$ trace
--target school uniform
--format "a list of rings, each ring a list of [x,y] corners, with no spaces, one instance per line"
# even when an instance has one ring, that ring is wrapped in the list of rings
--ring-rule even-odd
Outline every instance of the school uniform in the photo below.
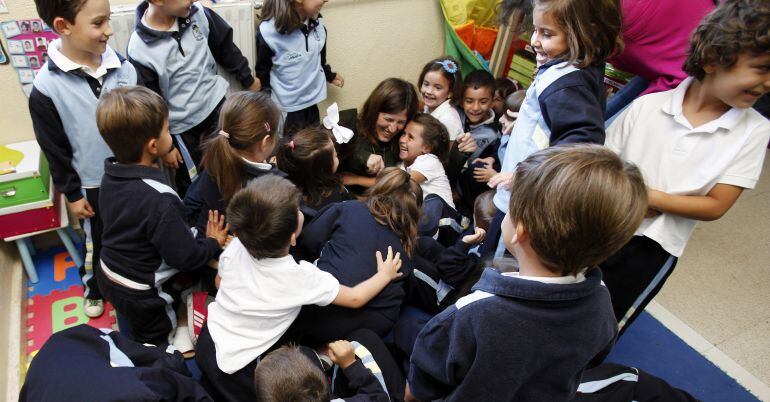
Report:
[[[616,327],[607,290],[601,283],[601,271],[595,268],[577,276],[550,278],[518,276],[518,272],[502,274],[487,268],[471,293],[432,319],[419,334],[411,359],[408,381],[412,393],[418,400],[519,400],[523,401],[568,400],[575,394],[583,372],[592,360],[598,361],[608,353],[614,342]]]
[[[52,334],[29,365],[18,401],[156,401],[163,400],[214,401],[192,377],[181,354],[171,348],[161,348],[137,343],[114,331],[94,328],[83,324]]]
[[[147,26],[144,17],[150,3],[144,1],[136,7],[136,27],[129,40],[127,50],[129,59],[141,76],[145,86],[160,94],[166,101],[169,109],[170,130],[185,161],[184,169],[179,169],[177,183],[185,190],[196,174],[202,153],[199,144],[216,130],[219,112],[229,86],[225,79],[217,74],[217,64],[221,65],[235,76],[244,88],[250,87],[254,81],[247,60],[233,42],[233,29],[218,14],[196,2],[191,5],[189,16],[176,19],[170,31],[158,31]]]
[[[309,334],[316,340],[323,342],[333,341],[358,328],[369,328],[382,337],[391,329],[398,316],[400,306],[404,298],[403,282],[412,272],[410,260],[404,250],[398,235],[385,225],[378,223],[363,202],[355,201],[348,201],[328,206],[311,222],[305,226],[298,240],[298,248],[304,249],[307,254],[317,256],[316,267],[330,273],[339,280],[340,284],[352,287],[368,279],[377,272],[375,252],[379,250],[385,256],[389,245],[395,253],[400,251],[404,277],[390,283],[365,306],[359,309],[354,309],[332,306],[321,308],[304,308],[295,325],[299,332]]]
[[[498,124],[495,118],[494,112],[490,109],[488,117],[484,120],[476,124],[472,124],[464,113],[461,113],[460,115],[464,130],[464,132],[469,132],[477,145],[477,150],[471,154],[469,158],[471,161],[479,157],[483,151],[501,136]]]
[[[458,110],[453,105],[451,99],[447,99],[438,106],[431,112],[428,110],[427,105],[424,109],[424,113],[429,113],[438,120],[446,127],[450,141],[455,141],[458,136],[464,133],[463,125]]]
[[[102,207],[104,228],[101,270],[97,271],[100,288],[105,297],[128,322],[135,340],[159,345],[169,342],[169,337],[176,326],[176,315],[173,308],[174,299],[164,284],[177,272],[192,271],[204,266],[220,252],[220,246],[214,238],[197,238],[184,220],[185,213],[183,205],[174,190],[163,182],[163,175],[160,169],[138,165],[126,165],[117,163],[111,158],[104,162],[105,170],[100,197]]]
[[[682,195],[706,195],[719,183],[750,189],[755,187],[761,173],[767,145],[770,138],[770,126],[767,119],[754,110],[732,108],[716,119],[694,128],[683,114],[683,103],[687,90],[695,79],[689,77],[673,90],[646,95],[638,99],[608,128],[606,146],[618,153],[620,157],[639,166],[648,187],[668,193]],[[618,319],[623,327],[627,327],[657,293],[673,270],[695,228],[696,220],[672,214],[663,213],[655,217],[645,219],[630,242],[614,256],[601,265]]]
[[[101,136],[97,127],[95,116],[96,107],[101,96],[115,88],[141,83],[133,66],[108,46],[102,56],[102,63],[95,71],[74,62],[61,53],[61,40],[57,39],[48,44],[49,59],[37,73],[29,99],[29,108],[36,138],[49,164],[51,176],[56,190],[65,195],[70,203],[85,197],[94,210],[95,216],[83,220],[82,227],[86,236],[86,255],[80,274],[85,288],[84,295],[87,299],[102,299],[95,281],[94,270],[98,269],[101,245],[101,217],[99,201],[99,188],[103,172],[103,160],[113,154]]]
[[[372,177],[367,171],[367,162],[370,156],[374,154],[381,156],[385,167],[390,167],[397,166],[400,161],[398,154],[398,136],[394,136],[391,141],[386,143],[376,140],[372,143],[358,132],[357,127],[352,128],[355,134],[352,140],[348,143],[339,145],[339,154],[340,164],[338,168],[338,172],[348,172],[359,176]],[[358,195],[363,194],[366,188],[359,186],[350,186],[349,189],[352,193]]]
[[[278,31],[273,20],[262,21],[258,26],[256,75],[260,79],[262,87],[270,89],[272,97],[285,114],[283,133],[289,135],[308,125],[317,125],[321,119],[317,105],[327,98],[327,82],[332,82],[336,75],[326,61],[326,44],[327,32],[320,15],[319,19],[307,19],[299,29],[289,32]]]

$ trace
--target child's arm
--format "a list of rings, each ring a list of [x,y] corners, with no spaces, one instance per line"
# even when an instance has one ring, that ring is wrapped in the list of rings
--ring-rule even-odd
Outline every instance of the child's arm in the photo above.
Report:
[[[548,145],[552,146],[563,143],[587,143],[604,144],[605,139],[604,120],[604,106],[589,87],[585,83],[580,74],[589,74],[590,72],[568,74],[554,82],[538,98],[543,117],[551,132]]]
[[[427,177],[418,171],[411,171],[410,174],[411,179],[417,183],[420,184],[426,181],[427,181]]]
[[[128,60],[136,70],[138,78],[137,79],[137,85],[141,85],[145,87],[162,96],[163,96],[160,89],[159,84],[159,77],[156,71],[148,67],[133,59],[129,53],[128,56]]]
[[[342,173],[342,178],[343,184],[347,186],[352,185],[356,185],[366,187],[370,187],[374,185],[376,181],[375,177],[362,176],[347,172]]]
[[[270,88],[270,74],[273,64],[272,59],[274,55],[273,51],[265,41],[258,29],[256,38],[257,44],[257,59],[255,67],[256,77],[260,81],[262,89],[269,90]]]
[[[260,90],[260,82],[254,78],[250,70],[247,59],[243,55],[239,48],[233,43],[233,30],[225,20],[210,8],[202,7],[209,23],[210,32],[208,36],[208,46],[216,62],[224,67],[228,72],[232,73],[245,89]]]
[[[440,277],[443,281],[452,286],[457,287],[463,283],[476,268],[478,261],[478,256],[468,253],[471,247],[482,242],[485,238],[486,232],[480,228],[475,228],[474,234],[463,236],[461,240],[454,245],[445,249],[439,256],[436,267]]]
[[[345,401],[381,401],[386,402],[391,401],[387,393],[372,372],[360,361],[356,359],[353,345],[349,341],[343,340],[339,340],[329,344],[329,358],[342,369],[344,374],[348,381],[348,385],[355,394],[354,396],[344,398]]]
[[[147,228],[149,241],[153,244],[161,257],[168,265],[181,271],[190,271],[205,265],[217,256],[226,241],[227,229],[224,225],[224,217],[219,215],[216,211],[209,213],[210,219],[208,224],[205,238],[196,239],[185,220],[183,207],[179,199],[174,199],[153,213],[155,225]]]
[[[28,103],[36,139],[49,164],[50,173],[55,187],[58,191],[64,194],[69,202],[70,211],[79,219],[92,217],[95,213],[81,192],[81,184],[79,176],[72,166],[73,151],[65,131],[59,114],[52,100],[33,87]]]
[[[475,167],[473,170],[473,176],[476,181],[482,183],[488,182],[492,177],[498,173],[493,167],[495,160],[492,156],[482,159],[478,158],[474,160],[471,164],[481,163],[484,167]]]
[[[379,250],[376,252],[377,266],[377,273],[368,279],[351,288],[341,284],[337,297],[333,300],[332,304],[344,307],[353,308],[360,308],[364,306],[393,280],[401,277],[403,274],[399,272],[402,264],[400,257],[400,253],[392,254],[392,249],[389,245],[386,259],[382,261],[382,255]]]
[[[313,256],[313,259],[317,258],[325,244],[327,243],[338,226],[338,220],[342,212],[341,203],[336,203],[324,209],[314,218],[310,222],[306,223],[297,241],[297,248],[303,251],[303,255]]]
[[[660,212],[678,215],[686,218],[707,221],[712,221],[721,218],[732,206],[737,200],[744,189],[733,185],[717,183],[706,196],[675,195],[648,188],[648,193],[649,207]]]
[[[336,86],[342,88],[344,85],[344,80],[342,76],[334,72],[331,67],[327,62],[326,55],[326,42],[320,51],[321,61],[321,65],[324,72],[325,78],[327,82],[331,83]],[[328,31],[324,25],[325,35],[328,41]]]

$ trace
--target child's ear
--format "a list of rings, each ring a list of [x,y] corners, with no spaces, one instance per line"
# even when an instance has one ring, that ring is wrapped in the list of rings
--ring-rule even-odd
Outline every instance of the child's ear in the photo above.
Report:
[[[53,24],[52,28],[61,35],[69,35],[71,23],[67,21],[62,17],[57,17],[53,19]]]
[[[271,149],[269,148],[272,141],[272,136],[270,135],[265,135],[261,141],[260,142],[260,146],[262,150],[264,150]]]
[[[426,144],[423,144],[422,151],[423,154],[428,154],[432,152],[432,151],[431,147]]]
[[[702,67],[704,72],[707,74],[712,74],[716,72],[717,68],[717,67],[711,64],[710,64]]]
[[[151,155],[154,156],[158,156],[160,152],[158,145],[158,139],[156,138],[152,138],[147,142],[145,146],[145,150]]]
[[[296,246],[297,243],[296,242],[297,237],[296,233],[292,233],[290,239],[290,246],[292,247]]]
[[[515,229],[511,241],[512,244],[521,243],[528,241],[528,233],[521,222],[515,223]]]

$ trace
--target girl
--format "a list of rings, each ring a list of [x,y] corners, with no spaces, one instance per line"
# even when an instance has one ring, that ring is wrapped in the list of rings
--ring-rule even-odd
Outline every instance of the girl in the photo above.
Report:
[[[532,153],[557,144],[582,142],[603,144],[605,136],[604,129],[605,90],[603,80],[605,60],[622,46],[619,37],[621,18],[617,2],[613,0],[535,0],[533,12],[533,31],[531,45],[536,54],[537,69],[534,81],[528,89],[502,162],[501,172],[489,179],[488,186],[498,189],[494,200],[499,212],[490,228],[489,239],[484,246],[496,243],[499,235],[497,230],[508,207],[510,181],[515,167]],[[498,246],[498,254],[502,254],[504,248]]]
[[[300,188],[303,194],[303,202],[304,206],[317,210],[331,203],[352,199],[336,173],[339,163],[334,143],[327,131],[320,127],[302,129],[294,135],[292,139],[279,147],[276,154],[276,162],[279,169],[287,174],[289,179]]]
[[[388,78],[380,83],[366,100],[358,116],[356,127],[357,134],[351,142],[340,147],[342,156],[340,170],[343,174],[343,184],[351,186],[356,186],[350,190],[357,193],[362,193],[365,188],[371,187],[374,183],[374,178],[383,168],[396,166],[398,162],[398,140],[406,124],[418,112],[418,100],[416,91],[413,85],[403,80],[396,78]]]
[[[205,169],[190,189],[185,198],[185,204],[198,210],[196,227],[202,234],[208,217],[208,211],[213,210],[223,213],[230,198],[250,180],[266,174],[283,174],[265,161],[273,151],[277,129],[280,119],[280,111],[265,92],[244,91],[235,93],[228,98],[223,105],[219,118],[220,131],[204,144],[205,148],[202,164]]]
[[[449,139],[446,129],[436,118],[428,114],[419,113],[415,116],[413,120],[408,123],[400,139],[400,148],[399,157],[402,161],[401,167],[410,174],[412,180],[420,185],[424,197],[423,212],[420,222],[418,231],[420,235],[433,236],[438,229],[440,219],[445,215],[445,207],[455,208],[452,198],[452,191],[443,166],[446,161],[449,151],[448,145]]]
[[[327,31],[320,18],[320,11],[327,0],[266,0],[263,5],[257,37],[257,55],[256,72],[263,88],[270,88],[272,95],[285,115],[283,135],[289,136],[301,128],[319,123],[320,118],[317,104],[327,97],[327,81],[340,88],[345,84],[342,76],[332,71],[326,60],[326,41]]]
[[[417,236],[417,225],[422,196],[420,188],[405,171],[394,167],[384,169],[378,176],[375,185],[370,188],[364,201],[348,201],[329,206],[304,228],[297,245],[309,254],[318,257],[316,264],[321,270],[331,273],[342,285],[353,286],[371,276],[376,270],[376,265],[371,256],[376,250],[384,250],[390,247],[402,257],[402,272],[406,277],[411,274],[410,258],[415,247]],[[397,319],[404,296],[403,281],[394,281],[387,286],[363,308],[356,310],[333,306],[321,308],[310,306],[305,308],[295,323],[296,330],[319,342],[333,341],[358,328],[368,328],[383,337],[390,330]]]
[[[455,141],[457,137],[463,134],[463,126],[458,112],[452,102],[459,102],[462,96],[463,88],[462,76],[457,63],[453,58],[446,56],[428,62],[423,68],[418,81],[423,99],[425,113],[429,113],[443,123],[446,127],[451,141]]]

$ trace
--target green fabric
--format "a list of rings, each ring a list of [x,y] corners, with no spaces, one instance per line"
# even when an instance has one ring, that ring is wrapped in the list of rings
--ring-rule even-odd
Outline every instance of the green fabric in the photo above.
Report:
[[[445,49],[444,53],[454,58],[460,65],[461,70],[464,75],[479,69],[484,69],[484,66],[474,53],[457,35],[453,27],[449,22],[445,6],[445,2],[450,0],[441,0],[441,4],[445,19],[444,25],[445,37]]]

